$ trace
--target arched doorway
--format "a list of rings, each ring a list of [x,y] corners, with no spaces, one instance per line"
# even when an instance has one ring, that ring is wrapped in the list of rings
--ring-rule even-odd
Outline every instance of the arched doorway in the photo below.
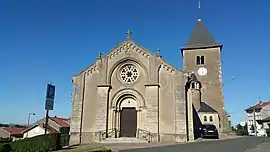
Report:
[[[132,98],[125,98],[120,104],[120,110],[121,108],[120,117],[120,137],[136,137],[137,127],[137,109],[136,111],[137,102]]]

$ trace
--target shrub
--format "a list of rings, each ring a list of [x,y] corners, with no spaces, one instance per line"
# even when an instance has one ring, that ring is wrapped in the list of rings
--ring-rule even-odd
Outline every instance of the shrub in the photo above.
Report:
[[[12,138],[4,138],[0,137],[0,143],[7,143],[12,142]]]
[[[1,149],[0,147],[0,152],[11,152],[9,151],[16,152],[40,152],[51,151],[61,149],[60,141],[61,135],[59,134],[45,134],[47,135],[42,135],[36,136],[32,138],[28,138],[26,139],[20,140],[10,143],[2,145]],[[9,149],[11,150],[6,150]],[[3,151],[4,150],[6,151]]]

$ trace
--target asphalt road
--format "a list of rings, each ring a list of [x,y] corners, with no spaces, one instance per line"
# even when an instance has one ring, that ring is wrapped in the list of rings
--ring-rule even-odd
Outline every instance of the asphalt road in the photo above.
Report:
[[[223,140],[207,141],[190,143],[184,144],[180,144],[168,146],[141,149],[127,150],[121,150],[121,152],[270,152],[270,138],[264,137],[242,137],[240,138],[239,138]]]

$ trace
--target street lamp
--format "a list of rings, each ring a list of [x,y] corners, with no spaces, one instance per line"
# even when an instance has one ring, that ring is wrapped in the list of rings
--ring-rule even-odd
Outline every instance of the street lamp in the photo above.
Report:
[[[27,127],[31,126],[30,125],[30,116],[33,115],[34,117],[35,113],[29,113],[28,116],[28,122]]]
[[[30,116],[33,115],[34,117],[35,113],[29,113],[28,116],[28,122],[27,127],[31,126],[30,125]],[[26,137],[28,137],[28,132],[27,130]]]

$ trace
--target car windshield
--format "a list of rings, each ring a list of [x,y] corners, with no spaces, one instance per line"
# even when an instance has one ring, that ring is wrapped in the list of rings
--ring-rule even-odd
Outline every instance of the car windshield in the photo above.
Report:
[[[215,125],[203,125],[203,128],[210,129],[212,130],[216,129]]]

